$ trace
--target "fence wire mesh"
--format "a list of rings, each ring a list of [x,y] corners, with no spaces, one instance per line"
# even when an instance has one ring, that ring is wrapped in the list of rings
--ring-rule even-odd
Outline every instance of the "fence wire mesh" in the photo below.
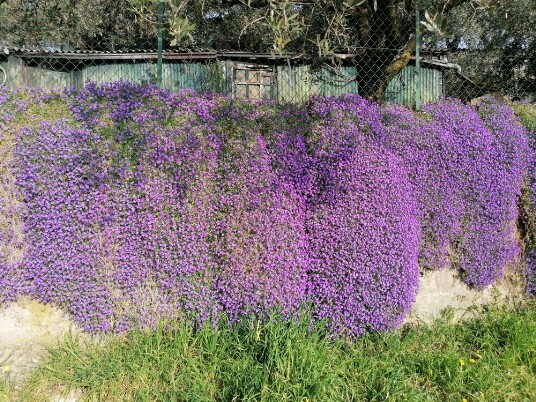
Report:
[[[27,86],[41,88],[81,88],[89,82],[102,83],[121,80],[143,84],[155,83],[171,91],[190,89],[201,92],[217,92],[239,99],[267,99],[282,102],[301,102],[313,95],[338,96],[348,93],[357,93],[373,101],[398,103],[413,107],[420,101],[429,102],[446,96],[467,100],[492,92],[499,92],[508,97],[532,101],[536,99],[535,6],[528,0],[514,0],[518,22],[504,19],[505,7],[481,11],[474,8],[475,0],[410,1],[406,0],[323,0],[319,1],[265,0],[112,0],[48,1],[0,0],[0,84],[12,88]],[[162,41],[161,65],[159,63],[159,34]],[[416,41],[416,29],[423,38]],[[161,30],[158,24],[159,14],[162,18]]]

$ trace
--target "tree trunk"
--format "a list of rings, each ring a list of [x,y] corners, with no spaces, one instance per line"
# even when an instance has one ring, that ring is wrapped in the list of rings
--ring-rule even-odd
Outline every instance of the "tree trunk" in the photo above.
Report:
[[[379,103],[383,102],[386,89],[389,83],[408,63],[411,55],[415,49],[414,26],[414,20],[403,16],[398,9],[404,5],[402,0],[378,0],[376,9],[369,2],[361,8],[356,18],[357,26],[363,26],[363,20],[368,21],[368,28],[364,33],[361,29],[361,36],[364,45],[363,52],[358,59],[357,72],[358,89],[360,94],[366,98]]]
[[[358,79],[360,94],[368,99],[378,103],[383,103],[387,87],[389,83],[408,63],[416,47],[415,37],[412,37],[405,46],[402,52],[395,54],[393,50],[388,55],[386,51],[378,55],[379,51],[374,51],[369,60],[362,60],[368,70],[359,69],[366,72],[363,78]]]
[[[397,6],[401,0],[378,0],[376,12],[372,13],[369,5],[365,5],[361,12],[362,18],[373,22],[366,33],[366,50],[359,60],[357,67],[357,80],[359,93],[367,99],[380,103],[384,101],[386,89],[389,83],[408,63],[416,48],[415,32],[407,25],[405,32],[402,21],[396,11]],[[460,6],[470,0],[447,0],[439,11],[444,14],[455,8]],[[403,0],[406,11],[411,12],[414,8],[414,3],[409,0]],[[421,37],[426,33],[425,27],[421,25],[420,30]],[[404,46],[404,37],[409,38]]]

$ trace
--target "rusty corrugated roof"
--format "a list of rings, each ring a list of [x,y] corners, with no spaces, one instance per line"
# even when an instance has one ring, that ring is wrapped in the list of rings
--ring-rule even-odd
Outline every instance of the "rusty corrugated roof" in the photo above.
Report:
[[[60,47],[49,46],[39,47],[33,47],[29,46],[19,47],[14,46],[4,47],[0,46],[1,53],[5,55],[15,54],[19,57],[36,59],[43,58],[50,58],[76,61],[89,60],[156,60],[158,56],[157,50],[153,49],[130,49],[105,51],[95,50],[67,49]],[[198,49],[164,49],[163,54],[164,60],[184,60],[207,59],[227,59],[231,58],[242,59],[303,60],[311,59],[312,56],[301,53],[292,52],[280,54],[268,52],[259,52],[228,50]],[[336,54],[331,56],[340,60],[349,60],[357,58],[357,54]]]
[[[106,51],[92,50],[68,49],[64,49],[57,47],[33,47],[27,46],[21,47],[12,46],[0,48],[5,55],[14,54],[20,57],[27,58],[50,58],[80,60],[94,59],[131,60],[156,59],[158,55],[157,51],[153,49],[133,49]],[[197,50],[185,49],[167,49],[163,51],[163,58],[167,60],[190,59],[243,58],[254,59],[258,58],[267,59],[295,59],[304,58],[304,54],[296,53],[275,54],[266,52],[252,52],[228,50],[196,49]]]
[[[112,59],[116,60],[125,59],[137,60],[150,59],[157,59],[157,50],[133,49],[114,51],[82,50],[78,50],[64,49],[52,47],[5,47],[2,49],[4,54],[15,54],[20,57],[43,58],[72,59],[76,60],[97,59]],[[164,50],[163,55],[165,59],[204,59],[217,57],[217,52],[212,50],[205,50],[195,51],[189,50],[173,49],[173,50]]]

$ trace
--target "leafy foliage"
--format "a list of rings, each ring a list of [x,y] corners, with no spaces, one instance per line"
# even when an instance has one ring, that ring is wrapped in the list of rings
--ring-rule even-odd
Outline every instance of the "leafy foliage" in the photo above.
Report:
[[[499,91],[514,97],[525,97],[533,100],[536,93],[536,27],[536,6],[532,0],[520,0],[510,1],[501,0],[488,3],[489,7],[475,9],[474,4],[468,3],[454,10],[449,30],[450,37],[446,44],[449,55],[449,61],[462,65],[463,73],[488,90]]]

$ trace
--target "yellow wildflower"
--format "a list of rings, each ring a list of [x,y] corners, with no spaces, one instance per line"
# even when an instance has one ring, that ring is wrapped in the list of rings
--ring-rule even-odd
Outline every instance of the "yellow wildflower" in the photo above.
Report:
[[[3,372],[6,373],[7,373],[11,371],[11,367],[10,365],[6,365],[5,367],[4,365]]]
[[[474,364],[475,362],[476,364],[476,360],[472,358],[469,360],[469,361]]]
[[[465,366],[466,364],[464,360],[462,359],[459,360],[461,366]]]

